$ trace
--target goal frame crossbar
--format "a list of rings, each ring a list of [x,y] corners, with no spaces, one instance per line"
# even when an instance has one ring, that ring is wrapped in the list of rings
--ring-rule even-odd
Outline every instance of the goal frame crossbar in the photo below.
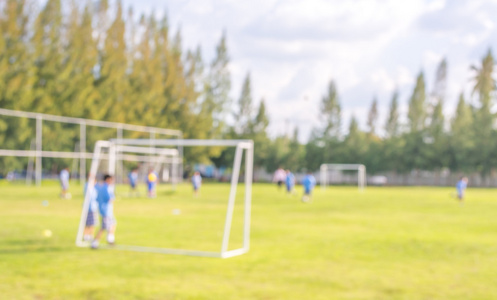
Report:
[[[320,167],[320,184],[322,189],[324,189],[328,183],[328,170],[347,171],[358,171],[358,187],[360,191],[364,190],[367,184],[366,175],[366,169],[365,165],[361,164],[322,164]]]
[[[164,248],[124,245],[112,246],[116,249],[144,252],[181,255],[222,258],[227,258],[241,255],[248,252],[250,247],[250,231],[252,192],[253,161],[254,149],[252,140],[209,140],[155,139],[151,140],[147,139],[116,139],[108,141],[98,141],[95,145],[90,172],[88,180],[88,186],[94,186],[96,181],[96,176],[100,162],[104,154],[102,149],[109,149],[108,158],[108,168],[109,174],[114,174],[116,167],[116,154],[127,150],[134,152],[140,152],[142,147],[145,153],[155,152],[155,155],[177,149],[151,148],[157,150],[150,150],[150,146],[158,147],[162,146],[177,147],[191,147],[200,146],[213,147],[217,146],[228,147],[235,147],[235,153],[231,183],[227,206],[222,242],[219,252]],[[243,153],[245,151],[245,181],[243,231],[243,244],[241,248],[229,250],[229,243],[237,189],[242,161]],[[90,193],[86,193],[83,205],[78,231],[76,238],[76,246],[81,247],[88,247],[90,243],[83,241],[83,233],[90,203]]]

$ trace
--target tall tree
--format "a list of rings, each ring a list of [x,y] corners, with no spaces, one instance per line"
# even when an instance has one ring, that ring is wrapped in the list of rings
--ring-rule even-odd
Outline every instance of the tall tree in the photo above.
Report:
[[[257,112],[254,118],[251,122],[250,127],[250,136],[254,141],[254,143],[256,150],[254,154],[254,164],[258,166],[265,166],[268,162],[268,153],[270,152],[271,142],[267,134],[267,129],[269,125],[269,117],[266,108],[265,100],[261,99]]]
[[[495,62],[491,50],[489,49],[486,56],[482,60],[481,67],[472,66],[473,71],[477,74],[474,78],[475,85],[472,93],[477,95],[478,105],[476,113],[477,113],[477,117],[478,125],[483,127],[479,129],[488,130],[492,127],[493,116],[490,110],[492,103],[492,93],[495,89],[496,85],[495,79],[493,77],[494,66]]]
[[[238,101],[238,110],[234,113],[235,123],[235,132],[240,135],[245,135],[249,133],[252,120],[253,109],[252,106],[252,97],[250,77],[250,73],[247,73],[242,87],[241,94]]]
[[[490,48],[485,56],[482,60],[480,67],[472,66],[472,69],[477,73],[474,79],[475,85],[473,89],[473,95],[477,95],[477,105],[474,109],[474,120],[473,124],[475,133],[479,133],[475,137],[475,145],[478,150],[477,158],[475,162],[478,170],[485,175],[489,173],[494,162],[495,144],[495,140],[493,128],[495,117],[491,110],[493,103],[493,95],[496,85],[495,79],[493,77],[494,66],[495,62]]]
[[[399,95],[397,89],[393,94],[391,102],[387,121],[385,127],[385,131],[387,138],[391,138],[396,137],[399,135],[400,131],[399,116],[398,105],[398,97]]]
[[[430,133],[435,140],[441,138],[444,128],[443,104],[444,104],[447,82],[447,62],[445,57],[440,63],[437,69],[435,79],[434,88],[431,96],[430,107],[431,112],[429,120],[429,125]]]
[[[93,37],[92,17],[90,5],[86,6],[82,14],[80,14],[78,5],[74,0],[71,5],[71,12],[68,27],[65,36],[67,43],[64,49],[64,57],[62,67],[60,74],[60,84],[66,88],[61,92],[62,114],[77,117],[87,117],[97,114],[93,111],[96,110],[95,102],[98,97],[98,93],[94,85],[95,78],[94,73],[94,69],[98,63],[98,51],[96,41]]]
[[[226,35],[224,31],[216,48],[216,56],[210,65],[208,78],[205,87],[205,97],[202,105],[204,110],[212,116],[213,125],[213,129],[211,132],[211,136],[218,136],[224,129],[225,120],[224,120],[227,109],[231,101],[229,94],[231,89],[231,81],[229,67],[230,59],[228,53]]]
[[[475,144],[474,141],[473,114],[470,106],[466,103],[463,92],[461,92],[454,117],[451,121],[451,134],[450,138],[451,156],[450,169],[457,171],[473,171],[474,165],[474,158],[473,153]]]
[[[360,129],[356,118],[353,115],[350,121],[348,133],[343,143],[347,152],[343,155],[345,163],[365,163],[365,155],[367,152],[368,148],[365,134]]]
[[[415,87],[413,91],[412,95],[409,101],[408,117],[410,130],[412,132],[418,132],[424,129],[425,127],[426,116],[425,105],[426,96],[424,76],[423,72],[420,72],[417,78]]]
[[[9,109],[30,111],[35,109],[33,106],[33,86],[35,78],[33,59],[27,41],[29,37],[28,25],[32,20],[29,13],[27,0],[8,0],[1,3],[0,8],[4,10],[0,15],[0,28],[1,32],[0,41],[0,107]],[[29,119],[8,119],[2,118],[0,121],[0,143],[4,149],[29,149],[32,136]],[[4,170],[14,168],[18,168],[22,166],[22,162],[14,157],[6,157],[0,160],[0,167]]]
[[[60,72],[62,64],[62,43],[61,39],[62,25],[62,10],[60,0],[48,0],[35,21],[35,29],[32,40],[35,55],[36,77],[36,83],[35,87],[37,111],[58,114],[63,113],[59,110],[64,104],[61,100],[61,94],[65,88],[58,83],[61,76]]]
[[[448,165],[448,156],[443,154],[447,152],[448,148],[447,137],[444,130],[444,118],[443,111],[447,82],[447,61],[443,58],[437,69],[435,79],[434,87],[430,97],[430,101],[428,105],[429,109],[428,123],[427,132],[424,140],[428,142],[425,148],[424,154],[427,158],[429,168],[434,169],[439,169]]]
[[[341,107],[339,102],[339,98],[337,88],[335,82],[332,80],[328,83],[327,94],[322,98],[320,107],[321,109],[321,117],[324,122],[324,126],[322,134],[323,138],[328,139],[330,138],[335,139],[339,139],[341,134]]]
[[[129,122],[130,119],[126,115],[132,111],[130,105],[131,100],[128,97],[128,90],[127,77],[126,73],[128,66],[126,51],[125,32],[125,26],[122,14],[123,13],[121,1],[117,1],[117,5],[116,12],[111,24],[106,31],[102,49],[100,55],[100,70],[97,85],[100,98],[96,101],[97,105],[100,109],[93,117],[99,119],[104,119],[122,122]],[[106,12],[107,1],[101,1],[102,14]]]
[[[369,131],[369,135],[371,136],[375,136],[376,134],[377,125],[378,117],[378,102],[376,97],[375,97],[371,105],[368,115],[367,123]]]

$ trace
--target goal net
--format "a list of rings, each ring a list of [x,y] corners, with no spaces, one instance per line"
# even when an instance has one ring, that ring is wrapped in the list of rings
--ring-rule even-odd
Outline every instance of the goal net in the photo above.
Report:
[[[328,185],[334,183],[342,183],[347,182],[347,179],[354,181],[357,181],[358,189],[363,190],[366,186],[366,167],[361,164],[322,164],[320,167],[320,183],[322,188],[324,188]],[[357,177],[345,178],[343,171],[357,171]]]
[[[119,210],[128,203],[116,202],[116,216],[119,223],[117,237],[118,244],[112,248],[125,250],[171,254],[225,258],[244,254],[249,251],[251,203],[253,164],[253,142],[249,140],[201,140],[159,139],[153,140],[153,148],[150,147],[151,140],[133,139],[118,139],[107,141],[98,141],[95,146],[88,182],[88,186],[94,186],[97,180],[97,174],[104,172],[114,176],[117,168],[116,161],[131,159],[148,159],[156,166],[161,163],[180,164],[182,159],[178,156],[178,150],[170,147],[234,147],[235,151],[231,180],[229,185],[216,184],[209,188],[215,193],[216,203],[206,207],[207,197],[195,202],[191,194],[185,199],[187,195],[180,193],[166,194],[159,199],[149,200],[156,205],[149,209],[146,202],[140,201],[139,206],[127,209],[133,209],[133,216],[127,215],[120,220]],[[180,218],[175,218],[162,212],[153,211],[151,217],[140,215],[152,210],[170,209],[166,205],[174,199],[182,198],[182,203],[189,206],[190,211],[198,211],[197,215],[190,214],[184,217],[184,221],[180,224]],[[80,247],[88,247],[89,243],[83,240],[83,236],[86,220],[91,199],[87,192],[83,205],[76,241],[76,245]],[[242,168],[244,172],[243,208],[234,220],[235,203],[237,196],[237,189]],[[220,244],[214,240],[209,242],[215,250],[195,249],[196,247],[205,248],[205,243],[195,242],[182,243],[181,240],[190,241],[200,237],[204,239],[219,236]],[[241,227],[233,232],[235,241],[239,241],[240,247],[233,249],[229,248],[233,222]],[[206,225],[210,230],[215,223],[217,229],[214,233],[204,234],[205,228],[193,228],[197,224]],[[209,219],[198,222],[194,218],[202,218],[204,214]],[[209,214],[214,208],[221,213],[217,215]],[[123,239],[119,239],[122,227]],[[128,233],[126,229],[132,228],[132,233]],[[151,236],[147,241],[142,236]],[[139,245],[130,245],[135,242]]]

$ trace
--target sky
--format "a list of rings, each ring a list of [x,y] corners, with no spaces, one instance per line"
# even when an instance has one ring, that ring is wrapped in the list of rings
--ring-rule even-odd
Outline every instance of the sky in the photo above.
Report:
[[[497,52],[497,0],[264,0],[241,1],[237,0],[123,0],[126,6],[132,6],[136,12],[153,13],[160,17],[166,12],[173,30],[181,29],[184,47],[193,49],[200,45],[206,62],[214,58],[214,51],[224,29],[227,35],[228,49],[231,60],[230,69],[232,76],[232,98],[236,101],[239,97],[244,77],[250,72],[254,101],[256,106],[263,97],[268,108],[271,123],[269,130],[271,137],[292,132],[294,127],[298,126],[301,140],[306,141],[312,128],[319,126],[319,103],[326,92],[329,81],[334,80],[337,85],[343,112],[343,132],[347,129],[351,116],[355,116],[365,130],[367,114],[374,96],[378,99],[381,128],[384,124],[393,91],[399,89],[401,113],[405,115],[408,101],[417,75],[422,70],[425,74],[428,91],[432,89],[436,67],[445,56],[448,62],[448,82],[445,112],[449,118],[453,115],[459,94],[464,91],[469,101],[473,84],[470,66],[477,65],[490,48]]]

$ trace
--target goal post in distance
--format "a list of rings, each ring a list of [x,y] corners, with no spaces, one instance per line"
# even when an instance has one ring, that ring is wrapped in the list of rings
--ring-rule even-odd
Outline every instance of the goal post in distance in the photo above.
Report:
[[[230,190],[228,198],[226,214],[222,239],[219,252],[192,250],[160,248],[137,246],[119,245],[112,247],[118,249],[145,252],[209,257],[226,258],[237,256],[248,252],[250,245],[250,227],[253,171],[253,140],[205,140],[155,139],[153,142],[157,154],[166,149],[160,147],[235,147],[235,154],[232,173]],[[145,153],[149,153],[150,148],[144,148],[150,145],[151,140],[139,139],[119,139],[108,141],[98,141],[95,145],[88,183],[89,186],[93,186],[96,181],[96,177],[100,162],[104,157],[108,157],[108,174],[115,174],[116,164],[116,153],[125,149],[135,152],[141,151],[138,146],[143,146]],[[228,249],[237,189],[240,174],[242,158],[245,151],[245,180],[243,231],[243,244],[241,248],[230,250]],[[76,245],[79,247],[88,247],[90,243],[83,241],[83,233],[90,203],[90,193],[86,193],[78,231],[76,238]],[[109,153],[107,154],[102,153],[103,149],[108,149]]]
[[[361,164],[322,164],[320,167],[320,184],[323,189],[328,185],[329,179],[328,177],[329,171],[335,170],[338,171],[358,171],[358,186],[359,190],[364,190],[367,184],[366,179],[366,167]]]

